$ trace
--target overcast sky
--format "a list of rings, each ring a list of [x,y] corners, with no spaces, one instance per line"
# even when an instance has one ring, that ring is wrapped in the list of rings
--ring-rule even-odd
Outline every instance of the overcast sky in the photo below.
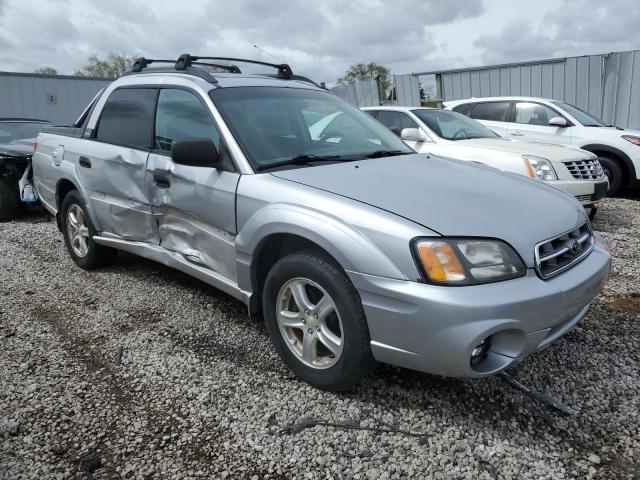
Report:
[[[331,84],[353,63],[373,61],[387,65],[396,73],[409,73],[447,67],[458,67],[633,49],[640,48],[640,6],[637,0],[395,0],[317,0],[313,1],[257,0],[114,0],[95,2],[76,0],[0,0],[0,70],[28,72],[42,66],[53,66],[60,73],[73,73],[92,52],[102,56],[112,51],[154,58],[173,58],[184,52],[203,55],[236,56],[290,63],[294,71]],[[256,49],[255,44],[272,56]]]

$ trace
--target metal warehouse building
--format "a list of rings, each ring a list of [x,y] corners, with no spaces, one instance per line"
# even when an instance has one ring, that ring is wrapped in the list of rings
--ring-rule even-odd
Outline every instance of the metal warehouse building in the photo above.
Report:
[[[59,75],[54,76],[37,74],[0,72],[0,117],[14,117],[44,119],[59,125],[68,125],[74,122],[82,111],[99,90],[110,83],[109,79]]]
[[[439,99],[446,101],[475,97],[504,96],[536,96],[561,100],[575,105],[602,119],[605,123],[629,128],[640,129],[640,50],[603,54],[552,59],[546,60],[479,67],[414,73],[416,76],[435,75]]]

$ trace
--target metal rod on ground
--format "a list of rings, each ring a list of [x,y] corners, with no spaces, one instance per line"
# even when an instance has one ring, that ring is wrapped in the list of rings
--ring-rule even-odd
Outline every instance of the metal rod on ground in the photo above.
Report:
[[[528,396],[567,415],[576,416],[579,412],[575,409],[563,404],[557,399],[534,391],[518,381],[502,370],[498,375],[509,384],[516,389]]]

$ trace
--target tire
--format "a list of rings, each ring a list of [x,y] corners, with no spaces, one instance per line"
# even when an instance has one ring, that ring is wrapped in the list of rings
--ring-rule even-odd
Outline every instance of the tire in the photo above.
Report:
[[[17,183],[13,184],[8,180],[6,178],[0,177],[0,222],[9,221],[15,218],[18,212],[19,206],[19,195]]]
[[[96,244],[92,238],[97,234],[88,214],[84,200],[77,190],[73,190],[64,197],[61,208],[61,221],[62,231],[66,247],[74,262],[82,269],[89,270],[104,266],[112,263],[118,250]]]
[[[620,163],[611,157],[603,156],[599,156],[599,160],[609,180],[609,187],[607,192],[607,196],[611,197],[616,195],[622,189],[624,178],[624,173]]]
[[[268,273],[263,290],[263,314],[272,344],[286,365],[298,378],[311,385],[324,390],[337,391],[348,389],[364,379],[376,364],[371,353],[369,331],[359,295],[345,274],[330,258],[319,252],[311,250],[293,253],[279,260]],[[302,285],[309,305],[321,308],[311,309],[307,315],[299,308],[294,292],[300,297],[299,287]],[[278,312],[286,310],[289,315],[287,321],[302,324],[291,328],[283,326]],[[333,352],[329,349],[326,345],[332,345]],[[305,356],[305,352],[315,352]]]

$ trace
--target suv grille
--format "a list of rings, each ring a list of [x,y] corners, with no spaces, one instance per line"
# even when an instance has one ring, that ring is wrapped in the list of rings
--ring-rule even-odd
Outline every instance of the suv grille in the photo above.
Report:
[[[597,158],[591,158],[579,160],[563,162],[573,177],[580,180],[593,180],[602,178],[604,174],[603,170],[599,161]]]
[[[587,222],[581,226],[554,238],[540,243],[535,247],[535,253],[536,269],[540,277],[544,279],[550,278],[573,266],[589,254],[593,247],[593,235]]]

